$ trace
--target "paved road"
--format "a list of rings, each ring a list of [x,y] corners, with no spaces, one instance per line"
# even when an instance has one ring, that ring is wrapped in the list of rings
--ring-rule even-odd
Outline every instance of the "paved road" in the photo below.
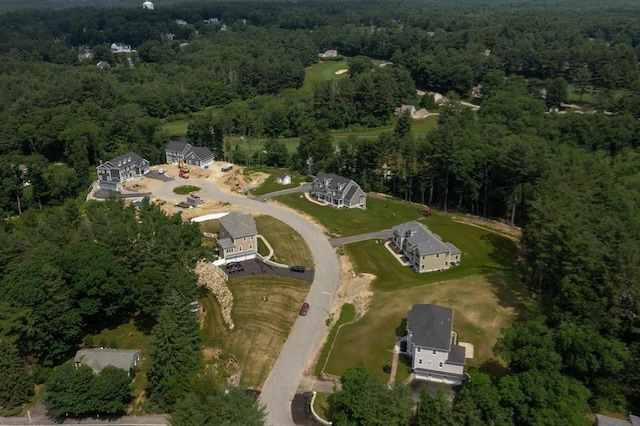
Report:
[[[244,271],[238,272],[228,273],[229,279],[240,278],[248,276],[263,275],[273,275],[296,279],[313,283],[314,279],[314,269],[306,269],[303,273],[290,271],[289,267],[279,267],[268,264],[257,258],[240,262],[244,268]]]
[[[390,230],[386,230],[369,233],[346,237],[336,238],[328,240],[333,247],[340,245],[372,239],[390,239],[393,235],[393,230],[389,229]]]
[[[286,189],[265,194],[256,198],[257,201],[263,202],[271,198],[283,195],[295,193],[309,192],[311,189],[311,183],[303,183],[298,187],[294,188]]]
[[[219,190],[212,181],[201,179],[190,179],[188,183],[202,188],[199,194],[205,200],[212,199],[233,204],[249,210],[263,213],[274,217],[286,223],[298,232],[305,240],[313,255],[315,267],[315,276],[306,300],[311,305],[306,317],[298,317],[278,359],[275,364],[262,390],[260,400],[267,405],[267,424],[277,426],[286,426],[293,425],[290,405],[299,382],[315,347],[320,338],[329,333],[324,321],[328,316],[329,302],[334,298],[340,277],[340,263],[334,250],[320,228],[295,213],[275,205],[245,198]],[[174,188],[185,183],[181,181],[169,181],[154,189],[154,195],[169,201],[179,201],[184,197],[173,192]]]

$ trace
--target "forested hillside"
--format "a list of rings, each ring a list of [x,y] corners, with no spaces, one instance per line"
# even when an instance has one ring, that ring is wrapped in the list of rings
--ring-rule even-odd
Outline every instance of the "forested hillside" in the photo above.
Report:
[[[193,334],[189,324],[176,325],[172,313],[192,299],[194,283],[187,270],[199,255],[198,229],[145,205],[139,212],[115,202],[81,207],[74,200],[84,195],[99,162],[131,150],[156,163],[162,162],[168,136],[161,125],[176,119],[191,120],[188,139],[211,147],[236,162],[296,168],[305,172],[331,171],[356,179],[365,189],[439,207],[504,220],[524,228],[521,279],[540,303],[535,313],[506,331],[495,350],[509,365],[500,375],[490,368],[481,369],[447,409],[459,424],[558,424],[583,422],[586,411],[640,409],[639,276],[640,242],[640,72],[640,7],[634,2],[538,3],[452,3],[377,2],[246,2],[165,4],[155,10],[83,7],[60,10],[19,9],[0,15],[0,209],[6,219],[0,229],[0,333],[12,346],[0,354],[14,366],[24,361],[31,372],[64,361],[96,324],[141,313],[158,322],[176,326],[156,328],[156,333]],[[346,76],[303,86],[306,68],[318,61],[317,53],[336,48],[350,66]],[[167,392],[176,375],[153,369],[148,388],[156,410],[171,409],[187,390],[184,382]],[[407,102],[439,113],[436,130],[415,136],[409,116],[393,117],[394,108]],[[365,129],[393,125],[393,131],[332,143],[332,130]],[[429,95],[416,95],[416,89],[445,93],[451,102],[438,107]],[[18,379],[21,397],[9,399],[0,391],[0,407],[16,405],[29,397]],[[187,359],[185,377],[201,365],[196,354],[182,353]],[[282,138],[300,140],[295,154],[287,154]],[[112,53],[111,43],[129,44],[134,52]],[[461,99],[481,106],[476,113],[460,103]],[[159,274],[176,278],[158,288]],[[250,149],[261,139],[268,139],[263,150]],[[11,373],[24,377],[21,367]],[[235,142],[241,135],[247,146]]]

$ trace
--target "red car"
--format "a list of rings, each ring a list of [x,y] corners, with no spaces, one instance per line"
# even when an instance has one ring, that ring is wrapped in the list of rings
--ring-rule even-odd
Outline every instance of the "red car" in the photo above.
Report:
[[[306,316],[309,308],[309,304],[306,302],[304,302],[301,307],[299,314],[301,316]]]

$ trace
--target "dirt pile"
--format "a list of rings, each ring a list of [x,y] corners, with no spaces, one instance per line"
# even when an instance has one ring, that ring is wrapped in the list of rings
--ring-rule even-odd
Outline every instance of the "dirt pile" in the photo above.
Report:
[[[198,285],[205,286],[215,295],[220,307],[223,320],[231,330],[234,329],[234,324],[231,315],[231,311],[233,307],[233,295],[227,286],[225,281],[213,268],[207,261],[201,260],[196,264],[195,271],[198,276]]]
[[[342,270],[342,275],[336,298],[338,303],[335,305],[340,308],[344,303],[349,303],[354,305],[356,309],[356,319],[359,319],[365,313],[372,303],[373,293],[370,286],[375,278],[375,275],[363,273],[357,274],[354,272],[353,267],[348,256],[341,256]]]

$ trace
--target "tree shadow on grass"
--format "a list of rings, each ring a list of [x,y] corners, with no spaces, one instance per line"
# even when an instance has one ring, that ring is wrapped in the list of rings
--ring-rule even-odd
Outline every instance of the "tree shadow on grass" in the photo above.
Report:
[[[510,372],[509,368],[497,359],[495,357],[484,362],[480,365],[478,369],[479,371],[488,375],[494,379],[498,379],[506,375]]]
[[[403,318],[398,326],[395,330],[395,334],[397,337],[401,337],[405,335],[406,333],[406,329],[407,321],[406,317],[404,318]]]

